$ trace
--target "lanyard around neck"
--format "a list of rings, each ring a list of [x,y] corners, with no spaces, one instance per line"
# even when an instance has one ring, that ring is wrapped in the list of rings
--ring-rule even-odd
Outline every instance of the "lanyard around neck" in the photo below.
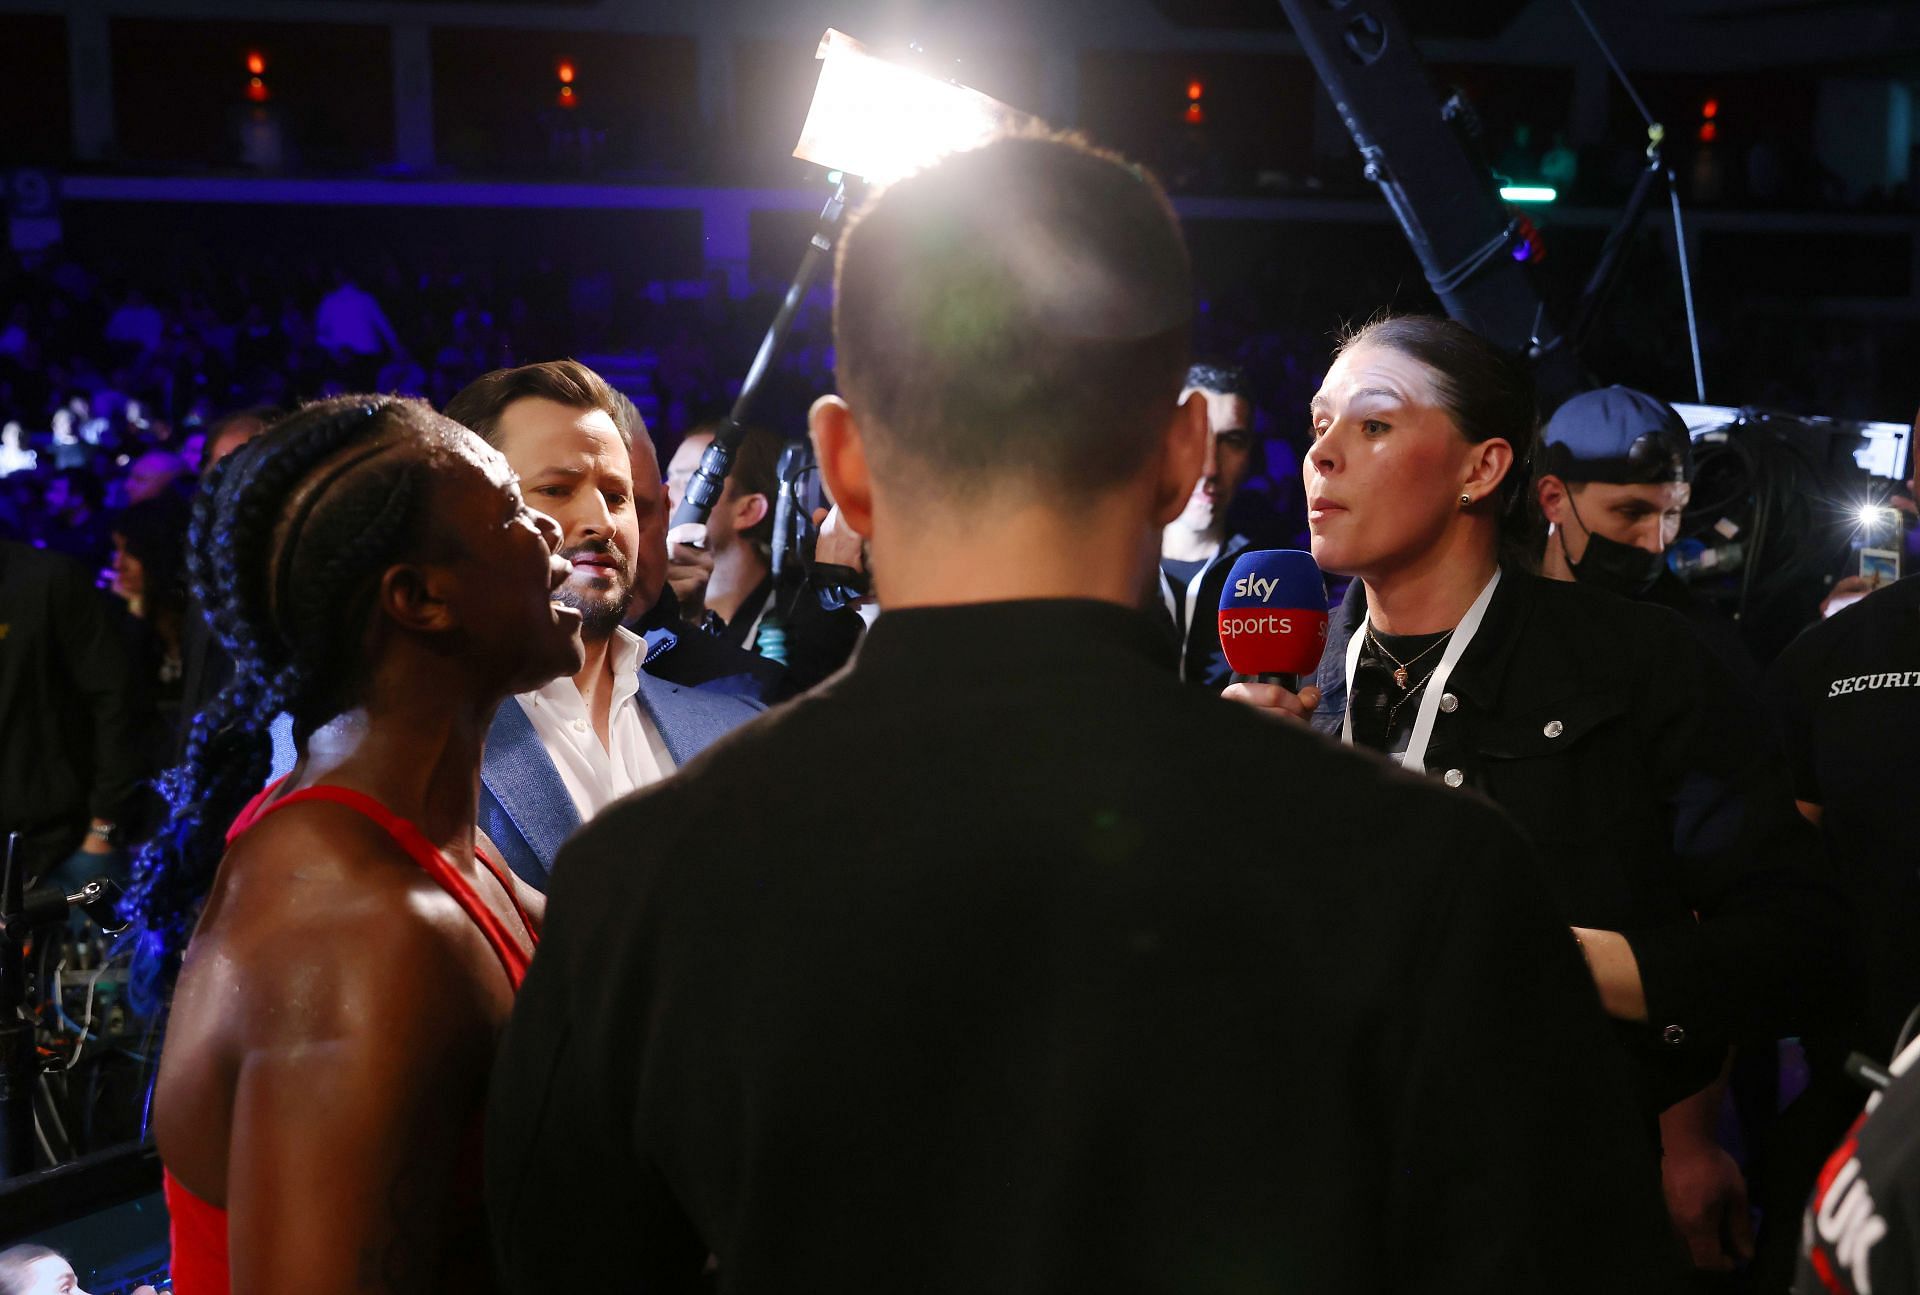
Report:
[[[1501,574],[1497,568],[1456,628],[1440,661],[1426,682],[1406,752],[1394,758],[1408,771],[1418,773],[1426,772],[1425,759],[1439,711],[1440,702],[1452,672],[1482,623]],[[1341,737],[1343,743],[1353,745],[1353,689],[1359,656],[1370,624],[1370,616],[1364,619],[1348,642],[1346,667],[1347,701]]]

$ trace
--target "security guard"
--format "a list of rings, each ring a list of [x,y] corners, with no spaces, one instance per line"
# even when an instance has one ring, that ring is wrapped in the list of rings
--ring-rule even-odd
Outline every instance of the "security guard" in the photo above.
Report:
[[[1911,1015],[1920,1009],[1920,957],[1915,954],[1915,933],[1920,931],[1920,850],[1913,837],[1917,761],[1911,744],[1920,727],[1920,574],[1881,588],[1803,632],[1769,668],[1765,693],[1785,738],[1795,798],[1825,839],[1831,871],[1859,914],[1860,936],[1854,953],[1865,989],[1858,1010],[1833,1028],[1805,1037],[1808,1088],[1783,1116],[1767,1147],[1779,1186],[1775,1206],[1788,1206],[1807,1197],[1825,1158],[1856,1117],[1867,1092],[1843,1073],[1846,1056],[1856,1051],[1883,1063],[1892,1057]],[[1794,1260],[1780,1248],[1763,1243],[1759,1264],[1778,1288]]]

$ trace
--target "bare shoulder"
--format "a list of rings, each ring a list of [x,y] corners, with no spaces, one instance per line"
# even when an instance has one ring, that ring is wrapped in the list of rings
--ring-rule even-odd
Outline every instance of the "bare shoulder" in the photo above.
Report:
[[[446,1025],[483,1022],[510,1007],[510,993],[470,919],[381,827],[345,806],[316,803],[289,806],[245,833],[229,851],[183,970],[179,1006],[191,1009],[200,989],[218,987],[229,1026],[257,1041],[292,1031],[331,1035],[387,1018],[420,1000],[438,1001]]]
[[[371,1041],[400,1054],[478,1065],[511,1007],[511,991],[479,932],[454,901],[377,825],[337,805],[289,806],[250,830],[229,850],[187,954],[171,1010],[153,1122],[164,1158],[189,1188],[218,1201],[226,1178],[227,1140],[244,1074],[257,1070],[261,1058],[309,1055],[315,1048],[352,1051]]]

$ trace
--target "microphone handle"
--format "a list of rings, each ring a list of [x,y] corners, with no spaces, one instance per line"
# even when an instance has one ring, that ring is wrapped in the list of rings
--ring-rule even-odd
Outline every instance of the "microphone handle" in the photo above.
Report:
[[[1277,673],[1263,673],[1256,675],[1244,675],[1236,672],[1230,676],[1230,682],[1253,682],[1278,685],[1293,693],[1298,693],[1300,686],[1300,678],[1297,674]]]

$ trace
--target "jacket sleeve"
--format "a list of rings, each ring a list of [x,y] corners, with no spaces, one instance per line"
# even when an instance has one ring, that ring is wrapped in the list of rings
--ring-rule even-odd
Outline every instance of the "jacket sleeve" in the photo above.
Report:
[[[1679,1270],[1662,1204],[1653,1135],[1571,934],[1554,910],[1534,858],[1504,815],[1462,797],[1450,838],[1437,838],[1451,886],[1441,893],[1423,927],[1428,945],[1414,960],[1400,1051],[1399,1105],[1388,1113],[1395,1160],[1386,1223],[1398,1272],[1387,1286],[1402,1291],[1662,1291]]]
[[[65,563],[51,590],[52,630],[59,651],[70,668],[73,684],[91,718],[89,760],[91,783],[87,798],[89,814],[111,822],[120,819],[151,770],[143,764],[143,717],[134,660],[104,595],[90,587],[79,568],[68,570]]]
[[[1853,979],[1848,953],[1852,914],[1825,869],[1824,850],[1816,830],[1797,812],[1783,754],[1754,697],[1738,687],[1688,634],[1670,634],[1660,667],[1646,671],[1647,692],[1640,712],[1653,775],[1663,789],[1671,822],[1677,887],[1697,920],[1625,932],[1638,963],[1654,1037],[1675,1048],[1696,1037],[1728,1042],[1779,1037],[1814,1029],[1844,1001]]]

